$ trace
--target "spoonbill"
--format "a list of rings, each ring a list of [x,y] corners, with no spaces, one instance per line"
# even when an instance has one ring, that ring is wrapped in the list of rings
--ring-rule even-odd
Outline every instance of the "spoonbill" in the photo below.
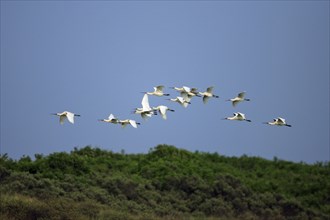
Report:
[[[119,120],[112,114],[110,114],[108,118],[109,119],[99,119],[99,121],[110,123],[117,124]]]
[[[245,114],[238,112],[232,114],[235,116],[223,118],[226,120],[233,120],[244,121],[251,122],[251,120],[246,119]]]
[[[142,104],[142,108],[136,108],[134,111],[135,114],[140,114],[143,119],[146,119],[146,117],[150,117],[154,114],[156,114],[156,112],[150,107],[148,99],[148,94],[145,94],[143,97],[141,104]]]
[[[276,117],[278,118],[274,118],[272,122],[264,122],[264,124],[266,124],[278,126],[283,126],[292,127],[292,125],[287,124],[285,119],[280,117]]]
[[[139,123],[134,120],[127,119],[125,120],[118,120],[118,123],[122,125],[123,128],[127,126],[129,123],[132,127],[136,128],[138,127],[136,126],[141,124]]]
[[[176,110],[171,109],[166,106],[162,105],[152,108],[157,111],[159,111],[159,112],[164,120],[168,119],[167,118],[166,112],[169,111],[175,112],[174,111]]]
[[[179,92],[180,92],[181,96],[184,94],[189,94],[187,95],[191,97],[196,96],[201,96],[198,93],[197,88],[192,88],[185,86],[181,87],[183,88],[173,87],[169,87],[173,89],[174,89]]]
[[[219,98],[219,96],[213,94],[213,88],[214,88],[212,85],[210,88],[209,86],[205,92],[199,92],[199,93],[203,98],[204,105],[205,104],[208,102],[209,98],[213,97],[215,98]]]
[[[202,96],[198,93],[197,89],[198,90],[197,88],[190,88],[185,86],[183,87],[184,89],[185,90],[180,92],[180,93],[183,98],[187,101],[190,102],[191,98],[197,96],[197,97],[201,97]]]
[[[240,92],[237,96],[237,97],[231,99],[225,100],[227,101],[231,101],[234,108],[239,102],[246,101],[250,101],[250,99],[246,99],[245,97],[245,93],[247,92],[243,91],[245,92]]]
[[[165,94],[163,91],[164,87],[163,85],[159,85],[159,86],[154,87],[154,92],[147,92],[145,93],[149,95],[162,96],[168,96],[171,94]]]
[[[74,116],[80,117],[80,115],[79,114],[75,114],[71,112],[67,111],[65,111],[61,113],[52,113],[52,115],[55,115],[60,117],[60,124],[63,124],[65,120],[66,117],[67,119],[70,123],[74,124]]]
[[[188,104],[192,104],[190,102],[186,100],[182,97],[175,97],[177,98],[172,99],[174,98],[170,99],[166,99],[172,101],[173,102],[177,102],[181,105],[186,108],[188,105]]]
[[[182,88],[178,87],[168,87],[175,90],[179,92],[185,92],[185,87],[185,86],[181,87]],[[188,87],[186,87],[186,88],[190,88]]]

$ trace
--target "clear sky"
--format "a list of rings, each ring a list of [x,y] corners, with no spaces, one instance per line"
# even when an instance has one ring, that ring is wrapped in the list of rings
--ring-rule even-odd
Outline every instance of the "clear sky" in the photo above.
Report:
[[[276,157],[286,160],[311,163],[329,160],[329,1],[159,1],[155,2],[145,1],[1,1],[1,154],[7,153],[11,158],[17,159],[24,155],[47,154],[63,151],[69,152],[74,148],[88,145],[118,152],[123,149],[127,153],[145,153],[158,144],[169,144],[192,151],[215,152],[228,156],[258,156],[269,159]],[[215,86],[214,91],[220,98],[210,100],[205,106],[200,98],[193,99],[191,105],[186,109],[161,97],[149,97],[150,106],[164,104],[176,110],[169,113],[166,122],[159,116],[143,121],[139,115],[130,114],[134,107],[141,107],[142,91],[152,91],[156,85],[165,85],[165,91],[173,97],[179,95],[170,86],[183,86],[196,87],[202,92],[209,86]],[[102,123],[96,119],[107,118],[110,113],[122,119],[130,118],[142,123],[136,130],[130,126],[123,129],[118,125]],[[60,125],[57,117],[49,114],[66,110],[82,115],[74,125],[67,123]],[[234,97],[241,91],[247,91],[246,97],[252,101],[239,104],[234,108],[224,100]],[[244,112],[252,123],[221,120],[237,111]],[[280,116],[294,127],[273,127],[261,123]]]

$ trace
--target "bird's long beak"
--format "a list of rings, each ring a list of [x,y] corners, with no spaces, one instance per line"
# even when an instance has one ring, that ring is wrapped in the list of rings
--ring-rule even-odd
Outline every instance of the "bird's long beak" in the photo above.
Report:
[[[82,116],[78,114],[74,114],[74,116],[80,117]]]
[[[57,115],[57,113],[49,113],[52,115]]]

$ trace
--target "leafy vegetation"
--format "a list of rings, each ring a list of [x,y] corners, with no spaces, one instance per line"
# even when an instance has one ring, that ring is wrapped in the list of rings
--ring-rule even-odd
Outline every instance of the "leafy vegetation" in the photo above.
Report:
[[[76,148],[69,153],[62,152],[51,154],[47,156],[36,154],[34,161],[27,155],[16,161],[11,159],[5,154],[0,157],[0,219],[114,219],[118,220],[123,219],[210,219],[330,219],[330,163],[317,163],[313,165],[283,161],[276,158],[272,161],[267,160],[257,157],[226,157],[213,153],[191,152],[166,145],[159,145],[146,154],[128,154],[111,152],[88,146],[80,149]]]

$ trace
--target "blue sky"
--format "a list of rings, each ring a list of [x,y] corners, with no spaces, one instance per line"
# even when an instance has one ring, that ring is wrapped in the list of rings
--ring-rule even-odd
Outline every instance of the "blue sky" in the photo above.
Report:
[[[159,144],[169,144],[192,151],[215,152],[228,156],[258,156],[269,159],[276,157],[286,160],[311,163],[329,160],[329,1],[179,1],[137,1],[68,1],[1,1],[1,153],[17,159],[24,155],[32,156],[36,153],[47,155],[54,152],[67,151],[88,145],[118,152],[123,149],[128,153],[144,153]],[[156,85],[166,85],[165,91],[173,97],[179,95],[170,86],[182,86],[197,87],[201,92],[210,86],[214,86],[214,93],[221,97],[211,100],[205,106],[199,98],[193,99],[191,105],[186,109],[161,97],[149,97],[150,106],[164,104],[177,111],[168,113],[168,118],[165,122],[161,117],[154,117],[144,122],[140,116],[131,114],[132,109],[141,105],[142,91],[152,91]],[[98,122],[97,119],[109,117],[110,112],[120,118],[131,118],[143,124],[137,129],[130,127],[123,129],[119,126]],[[82,115],[74,125],[67,123],[59,125],[58,118],[49,114],[66,110]],[[239,91],[246,91],[250,102],[240,103],[235,109],[225,100],[234,97]],[[279,116],[284,117],[293,127],[272,127],[261,123]],[[245,113],[252,123],[220,120],[237,111]]]

